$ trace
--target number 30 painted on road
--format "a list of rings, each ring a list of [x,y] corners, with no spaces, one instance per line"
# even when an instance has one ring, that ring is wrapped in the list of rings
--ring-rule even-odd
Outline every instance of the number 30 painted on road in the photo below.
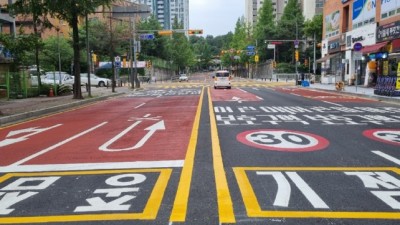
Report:
[[[241,133],[237,135],[237,140],[243,144],[258,148],[269,150],[279,151],[294,152],[304,152],[315,151],[320,150],[326,148],[329,144],[328,140],[320,136],[314,134],[297,131],[289,130],[280,130],[266,129],[264,130],[252,130]]]

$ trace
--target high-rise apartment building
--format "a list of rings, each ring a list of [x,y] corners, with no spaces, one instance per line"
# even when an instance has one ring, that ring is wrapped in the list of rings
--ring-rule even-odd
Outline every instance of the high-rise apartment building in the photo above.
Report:
[[[171,29],[175,18],[179,21],[178,22],[183,24],[183,29],[189,29],[189,0],[130,0],[133,2],[140,4],[144,4],[148,5],[151,9],[152,13],[157,19],[160,23],[164,29]]]
[[[251,26],[255,26],[257,22],[258,18],[258,12],[259,10],[262,6],[264,2],[263,0],[246,0],[245,3],[245,17],[246,23],[250,25]],[[272,4],[275,20],[276,21],[278,21],[282,15],[285,7],[288,1],[289,0],[272,0]]]
[[[319,15],[323,13],[323,7],[326,0],[301,0],[301,4],[304,18],[306,19],[304,20],[312,20],[315,15]]]

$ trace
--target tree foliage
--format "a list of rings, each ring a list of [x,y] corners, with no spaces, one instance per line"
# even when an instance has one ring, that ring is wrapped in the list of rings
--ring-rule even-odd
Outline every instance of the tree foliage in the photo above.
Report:
[[[80,76],[80,49],[79,40],[78,17],[84,17],[89,14],[94,13],[99,6],[111,4],[112,0],[71,0],[67,1],[63,0],[45,0],[47,9],[49,14],[53,17],[60,19],[67,22],[72,29],[72,40],[74,53],[73,68],[74,68],[73,75],[75,76],[74,85],[74,99],[82,99]]]
[[[262,6],[259,11],[259,17],[256,25],[254,29],[254,38],[257,42],[259,51],[260,61],[264,61],[268,59],[273,59],[273,50],[266,49],[268,44],[265,40],[271,40],[276,38],[276,26],[274,20],[274,13],[272,4],[272,0],[265,0]]]

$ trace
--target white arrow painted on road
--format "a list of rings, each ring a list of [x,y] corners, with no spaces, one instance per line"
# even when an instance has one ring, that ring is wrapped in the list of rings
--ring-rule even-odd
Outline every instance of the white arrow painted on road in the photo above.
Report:
[[[233,96],[231,101],[237,101],[238,103],[242,103],[242,102],[241,98],[237,97],[234,96],[234,98]]]
[[[113,138],[101,146],[100,145],[99,150],[104,151],[125,151],[134,150],[139,148],[143,146],[151,137],[156,131],[161,130],[165,130],[165,125],[163,120],[162,120],[151,126],[146,128],[143,130],[148,131],[148,132],[140,141],[133,146],[131,147],[119,149],[114,149],[108,148],[109,146],[118,140],[143,121],[138,121],[133,124],[129,127]]]
[[[0,141],[0,147],[2,147],[16,143],[27,140],[28,138],[29,137],[48,130],[55,128],[62,125],[63,124],[58,124],[56,125],[51,127],[43,128],[34,127],[18,130],[12,131],[11,130],[3,141]],[[10,138],[21,134],[25,134],[23,133],[27,133],[26,135],[16,138]]]
[[[137,149],[143,146],[150,138],[156,131],[161,130],[165,130],[165,125],[163,120],[162,120],[157,123],[145,129],[146,131],[150,131],[134,146],[134,149]]]

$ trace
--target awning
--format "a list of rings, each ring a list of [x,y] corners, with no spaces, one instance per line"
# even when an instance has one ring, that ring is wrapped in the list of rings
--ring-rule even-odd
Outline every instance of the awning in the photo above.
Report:
[[[361,51],[364,54],[379,52],[382,47],[386,46],[388,42],[380,42],[382,43],[378,43],[373,45],[364,46]]]
[[[396,40],[392,40],[392,51],[393,53],[400,52],[400,39],[394,39]]]
[[[315,61],[318,63],[323,63],[330,59],[331,58],[332,58],[339,54],[340,53],[333,53],[335,54],[326,55],[323,57]]]

